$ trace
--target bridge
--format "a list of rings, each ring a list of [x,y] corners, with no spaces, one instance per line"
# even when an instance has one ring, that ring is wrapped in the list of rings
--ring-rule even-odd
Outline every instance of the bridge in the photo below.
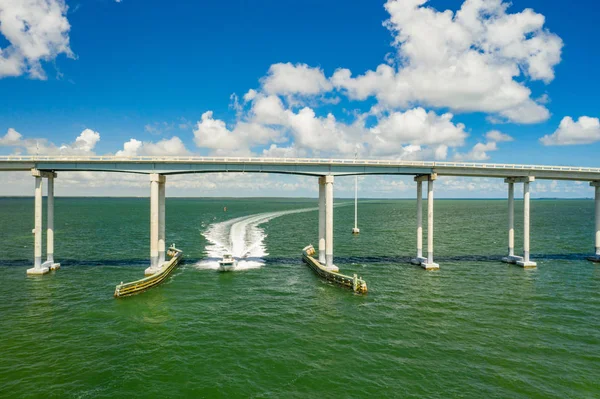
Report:
[[[536,179],[585,181],[595,188],[595,253],[587,259],[600,263],[600,168],[564,166],[526,165],[480,163],[339,159],[230,157],[187,157],[53,156],[0,156],[0,171],[30,171],[35,178],[35,191],[34,264],[27,274],[43,274],[60,266],[54,260],[54,180],[59,172],[70,171],[91,171],[146,174],[150,177],[151,220],[150,231],[151,253],[148,274],[160,269],[165,261],[165,192],[167,176],[180,174],[245,172],[250,173],[272,173],[302,175],[318,177],[319,191],[319,261],[332,270],[336,270],[333,255],[333,185],[335,176],[378,175],[414,175],[417,193],[417,223],[416,256],[411,262],[427,269],[436,269],[440,266],[433,261],[434,201],[434,180],[444,176],[502,178],[508,187],[508,252],[503,261],[527,268],[537,266],[530,258],[530,198],[529,187]],[[524,188],[523,237],[523,257],[514,254],[514,184],[522,183]],[[46,261],[42,263],[42,181],[47,178],[47,230]],[[427,257],[423,256],[422,206],[424,181],[427,183]]]

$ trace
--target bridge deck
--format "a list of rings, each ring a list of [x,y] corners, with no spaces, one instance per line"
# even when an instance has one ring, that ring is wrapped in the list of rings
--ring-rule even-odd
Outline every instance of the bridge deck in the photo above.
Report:
[[[222,172],[277,173],[318,176],[327,175],[372,175],[376,174],[397,175],[416,175],[436,173],[441,176],[494,177],[499,178],[511,177],[534,176],[538,179],[596,181],[600,181],[600,168],[567,166],[527,165],[480,163],[374,160],[295,158],[210,157],[128,157],[106,156],[71,157],[61,156],[0,156],[0,171],[25,171],[33,169],[60,171],[101,171],[144,174],[157,173],[169,175],[178,174]]]

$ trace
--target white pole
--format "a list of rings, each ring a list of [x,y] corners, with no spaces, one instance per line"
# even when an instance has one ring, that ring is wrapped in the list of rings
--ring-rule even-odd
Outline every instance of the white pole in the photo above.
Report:
[[[358,229],[357,222],[357,194],[358,180],[358,176],[355,176],[355,226],[355,230]]]
[[[325,250],[326,252],[326,216],[325,185],[325,181],[324,177],[320,177],[318,181],[319,183],[319,237],[318,250],[319,261],[322,265],[326,263]]]
[[[334,177],[330,175],[325,176],[325,188],[326,216],[326,266],[329,268],[333,267],[333,199],[333,187]]]
[[[595,188],[595,231],[596,229],[595,236],[595,244],[596,256],[600,257],[600,182],[597,182]]]
[[[524,227],[523,225],[524,232],[524,263],[529,262],[530,256],[530,249],[529,245],[530,237],[530,203],[529,182],[524,182]]]
[[[48,185],[47,190],[47,261],[51,262],[51,266],[54,262],[54,174],[49,174],[47,181]]]
[[[422,220],[422,181],[417,181],[417,259],[422,258],[423,254],[423,249]]]
[[[433,264],[433,219],[434,215],[433,214],[434,210],[433,203],[434,198],[433,195],[433,179],[430,178],[428,181],[428,198],[427,196],[428,204],[428,257],[427,264]]]
[[[34,240],[34,269],[38,270],[41,269],[42,259],[42,219],[43,215],[42,204],[42,176],[35,176],[35,217]]]
[[[514,255],[514,183],[509,181],[508,186],[508,211],[509,215],[508,220],[509,238],[508,249],[508,253],[509,257]]]
[[[158,242],[158,258],[159,256],[158,265],[161,266],[165,261],[165,231],[166,233],[165,218],[166,184],[166,177],[163,176],[163,181],[159,182],[159,219]]]
[[[151,268],[155,270],[158,265],[158,247],[159,225],[159,174],[150,174],[151,184],[150,213],[150,228]]]

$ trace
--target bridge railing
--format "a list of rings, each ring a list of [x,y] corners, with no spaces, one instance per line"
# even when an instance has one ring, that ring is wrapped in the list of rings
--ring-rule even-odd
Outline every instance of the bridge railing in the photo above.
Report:
[[[66,156],[38,155],[34,156],[28,155],[12,155],[8,156],[0,156],[0,162],[98,162],[102,163],[106,162],[159,163],[165,162],[172,163],[242,163],[265,164],[281,164],[344,165],[404,167],[422,167],[433,168],[437,167],[452,168],[496,169],[544,171],[585,172],[600,173],[600,168],[569,166],[535,165],[504,164],[484,163],[454,162],[410,161],[366,159],[304,158],[277,158],[255,157],[198,157],[141,156],[129,157],[112,155],[108,156]]]

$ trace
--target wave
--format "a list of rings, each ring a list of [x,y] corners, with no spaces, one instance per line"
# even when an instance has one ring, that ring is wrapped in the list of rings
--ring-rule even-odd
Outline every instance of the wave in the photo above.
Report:
[[[235,270],[245,270],[259,268],[263,266],[265,262],[264,257],[268,255],[264,240],[268,236],[260,226],[275,218],[287,215],[319,210],[315,207],[285,211],[261,213],[241,217],[210,225],[203,234],[209,243],[206,248],[207,257],[196,264],[196,268],[216,270],[220,267],[218,263],[224,254],[232,254],[237,261],[237,266]]]

